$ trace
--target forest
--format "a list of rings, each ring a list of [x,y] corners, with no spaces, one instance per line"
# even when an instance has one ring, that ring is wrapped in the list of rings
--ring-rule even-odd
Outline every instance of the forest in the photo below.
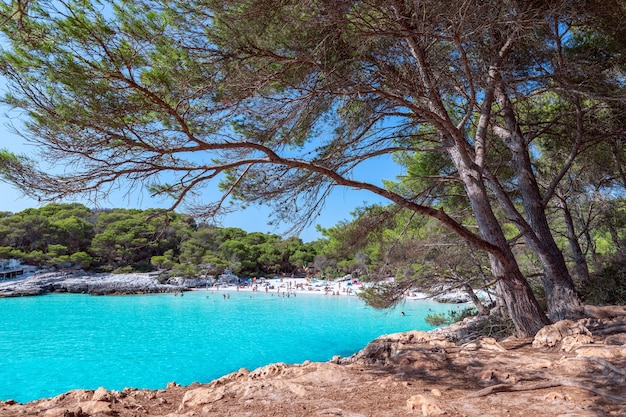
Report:
[[[243,276],[272,276],[276,274],[304,273],[304,266],[312,263],[316,255],[316,243],[304,243],[298,238],[283,239],[277,235],[255,232],[249,233],[239,228],[221,228],[199,223],[189,216],[169,212],[165,217],[161,210],[117,209],[91,210],[79,203],[66,204],[52,204],[39,208],[28,209],[14,214],[3,212],[0,218],[0,259],[19,259],[23,262],[43,268],[70,268],[108,272],[141,272],[163,270],[174,276],[193,277],[222,274],[226,269]]]
[[[227,269],[242,277],[271,277],[279,275],[317,276],[332,279],[349,275],[374,283],[393,276],[396,280],[386,293],[363,293],[366,302],[376,307],[386,307],[413,290],[429,291],[436,287],[486,289],[493,285],[486,256],[433,220],[413,216],[411,212],[375,205],[363,207],[352,213],[352,218],[327,229],[319,228],[323,238],[305,244],[300,238],[220,227],[197,221],[190,216],[156,209],[90,209],[79,203],[53,204],[16,213],[0,212],[0,259],[16,259],[43,269],[73,269],[118,273],[160,271],[164,277],[192,277],[217,276]],[[609,201],[590,201],[573,209],[570,215],[581,228],[574,241],[583,252],[583,266],[572,249],[566,216],[556,211],[550,222],[570,268],[581,273],[575,276],[577,289],[585,301],[591,304],[626,304],[626,199],[616,199]],[[541,268],[533,254],[522,242],[513,246],[524,273],[531,282],[535,294],[540,300],[545,298],[541,284]],[[511,242],[516,240],[514,228],[510,227]]]

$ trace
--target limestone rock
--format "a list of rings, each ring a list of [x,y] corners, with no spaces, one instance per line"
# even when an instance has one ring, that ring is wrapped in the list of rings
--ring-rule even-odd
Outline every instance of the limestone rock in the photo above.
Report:
[[[178,411],[182,413],[185,409],[194,408],[221,400],[224,396],[224,388],[222,387],[215,388],[207,387],[202,387],[187,391],[184,395]]]
[[[119,294],[137,294],[185,291],[188,287],[181,285],[162,284],[151,274],[134,273],[130,274],[95,274],[55,272],[28,277],[18,280],[10,280],[6,282],[0,282],[0,297],[12,297],[38,295],[53,292],[86,293],[96,295]]]
[[[94,393],[92,397],[92,401],[111,401],[111,396],[109,392],[109,391],[102,387],[99,387]]]
[[[608,336],[605,340],[605,344],[610,345],[626,345],[626,333],[622,333],[620,334],[616,334]]]
[[[300,375],[292,379],[296,382],[314,384],[340,384],[350,378],[349,374],[345,370],[342,366],[329,363],[320,363],[315,366],[313,371],[304,372]]]
[[[495,339],[488,337],[485,337],[463,345],[463,352],[470,351],[475,351],[481,349],[492,351],[501,352],[506,352],[506,349],[501,346]]]
[[[581,323],[570,320],[563,320],[550,325],[546,326],[537,333],[533,341],[532,346],[537,348],[548,347],[554,347],[561,344],[565,337],[580,335],[591,336],[591,332]]]
[[[81,408],[74,408],[70,409],[61,407],[49,409],[42,415],[45,417],[80,417],[84,416]]]
[[[248,378],[251,379],[265,378],[277,375],[283,372],[283,371],[287,366],[285,363],[279,362],[255,369],[254,371],[248,373]]]
[[[316,412],[317,415],[322,417],[327,416],[331,416],[354,417],[365,417],[363,414],[350,412],[339,408],[328,408],[330,409],[326,409]]]
[[[428,397],[424,395],[414,395],[407,400],[407,408],[409,411],[420,410],[424,417],[431,416],[436,416],[441,415],[445,413],[438,404],[436,400]]]
[[[93,401],[88,401],[79,403],[79,406],[83,413],[90,416],[98,414],[109,415],[113,414],[110,402],[104,401],[95,401],[91,400]]]
[[[594,357],[606,359],[610,359],[617,358],[621,359],[626,357],[626,346],[599,346],[595,347],[585,347],[576,349],[576,355],[579,357]]]
[[[593,343],[593,338],[591,335],[581,334],[576,334],[578,335],[564,337],[561,342],[561,350],[569,352],[574,350],[582,345],[590,344]]]
[[[435,397],[442,397],[442,394],[440,390],[435,388],[436,389],[431,389],[431,394]]]

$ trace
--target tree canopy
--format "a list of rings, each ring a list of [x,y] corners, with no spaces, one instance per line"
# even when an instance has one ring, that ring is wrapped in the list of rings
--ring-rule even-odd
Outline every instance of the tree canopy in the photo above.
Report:
[[[165,219],[158,209],[143,210],[129,209],[91,210],[80,204],[52,204],[36,209],[29,209],[13,214],[7,213],[0,218],[0,259],[16,258],[43,268],[77,268],[100,271],[162,271],[169,276],[173,275],[189,277],[221,274],[227,269],[242,276],[273,276],[277,274],[304,274],[303,265],[311,263],[318,252],[317,243],[305,243],[296,238],[283,239],[276,235],[245,231],[237,228],[220,228],[197,222],[185,214],[169,213]]]
[[[577,1],[540,2],[507,0],[471,1],[280,1],[253,0],[129,1],[33,1],[5,1],[0,10],[6,44],[0,60],[0,71],[10,84],[3,101],[28,115],[22,135],[40,147],[42,160],[66,165],[59,173],[42,170],[27,156],[2,153],[3,176],[23,188],[50,199],[79,195],[94,199],[120,185],[145,186],[154,194],[172,197],[171,210],[190,202],[196,215],[213,215],[228,208],[228,200],[272,205],[277,219],[302,225],[313,222],[330,190],[340,186],[368,190],[407,210],[436,219],[473,245],[489,253],[491,270],[519,334],[530,335],[549,322],[534,296],[505,234],[504,222],[514,225],[541,265],[550,320],[579,316],[583,312],[564,258],[548,222],[547,210],[564,178],[578,168],[577,162],[599,143],[617,144],[623,135],[623,29],[611,30],[612,21],[626,13],[621,1],[610,2],[614,14],[606,15],[597,2]],[[386,187],[357,178],[354,171],[365,162],[389,155],[421,161],[423,168],[410,171],[417,178],[410,187]],[[448,214],[451,190],[472,209],[472,224]],[[201,201],[201,188],[220,185],[224,198],[211,202]],[[539,171],[538,159],[554,154],[555,167]],[[622,154],[614,158],[614,173],[623,172]],[[269,264],[274,255],[263,254]]]

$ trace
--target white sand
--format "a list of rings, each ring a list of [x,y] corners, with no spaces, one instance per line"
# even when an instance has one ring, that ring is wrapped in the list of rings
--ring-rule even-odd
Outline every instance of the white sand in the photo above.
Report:
[[[221,285],[209,287],[212,291],[221,291],[260,292],[275,293],[280,295],[303,294],[308,294],[350,296],[355,296],[363,288],[364,284],[355,280],[351,281],[347,280],[342,281],[312,280],[308,280],[304,278],[275,278],[273,279],[259,279],[244,286],[238,287],[234,285]],[[205,290],[199,287],[198,290]]]

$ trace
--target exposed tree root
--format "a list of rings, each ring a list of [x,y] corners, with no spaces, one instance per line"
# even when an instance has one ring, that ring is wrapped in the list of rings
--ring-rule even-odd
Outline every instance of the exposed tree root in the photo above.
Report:
[[[593,361],[618,374],[626,377],[626,370],[620,368],[614,365],[610,362],[604,359],[597,357],[576,357],[566,358],[566,360],[590,361]]]
[[[556,387],[564,385],[557,381],[547,381],[545,382],[539,383],[531,385],[522,385],[500,384],[495,385],[487,387],[471,394],[467,395],[467,398],[472,398],[485,396],[500,392],[509,392],[526,391],[542,389]]]
[[[619,324],[621,325],[616,325],[598,329],[592,331],[592,334],[597,335],[606,335],[618,333],[626,333],[626,324]]]
[[[626,316],[626,306],[612,306],[614,305],[606,306],[600,306],[584,305],[584,313],[586,316],[601,319],[612,318],[617,317]]]
[[[577,388],[589,391],[597,395],[619,402],[626,403],[626,397],[610,394],[603,391],[578,382],[563,380],[557,380],[555,381],[548,381],[530,385],[520,385],[500,384],[491,386],[470,394],[465,398],[473,398],[485,396],[500,392],[518,392],[535,390],[558,387],[570,387]]]

